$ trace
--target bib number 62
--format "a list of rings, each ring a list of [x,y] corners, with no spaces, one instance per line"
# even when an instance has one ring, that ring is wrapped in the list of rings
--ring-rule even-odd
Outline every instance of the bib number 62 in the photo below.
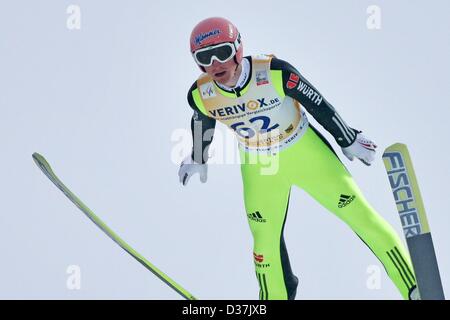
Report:
[[[256,133],[254,129],[250,127],[246,127],[244,122],[239,122],[232,124],[230,127],[240,136],[248,139],[253,137]],[[266,116],[259,116],[249,119],[250,124],[251,123],[255,123],[257,121],[262,121],[260,132],[262,131],[265,133],[270,132],[270,131],[279,127],[279,124],[275,124],[271,126],[270,125],[270,118]]]

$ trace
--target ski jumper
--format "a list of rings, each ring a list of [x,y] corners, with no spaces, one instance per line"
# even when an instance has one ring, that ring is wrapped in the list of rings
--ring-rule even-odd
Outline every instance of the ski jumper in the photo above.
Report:
[[[194,112],[191,122],[191,129],[200,127],[202,132],[213,130],[217,121],[222,122],[235,132],[239,144],[245,208],[254,241],[253,257],[260,290],[259,299],[295,299],[298,280],[292,271],[283,235],[291,188],[294,184],[304,190],[323,206],[345,222],[373,252],[381,262],[405,300],[416,284],[409,256],[395,231],[375,210],[368,202],[328,142],[308,121],[305,110],[315,118],[335,139],[341,147],[349,146],[356,138],[357,131],[346,124],[328,101],[289,63],[269,55],[244,57],[246,80],[235,88],[227,88],[215,82],[206,74],[202,74],[188,92],[188,101]],[[194,139],[192,158],[198,163],[205,163],[212,138],[200,139],[193,134]],[[267,172],[267,163],[276,163],[276,170]]]

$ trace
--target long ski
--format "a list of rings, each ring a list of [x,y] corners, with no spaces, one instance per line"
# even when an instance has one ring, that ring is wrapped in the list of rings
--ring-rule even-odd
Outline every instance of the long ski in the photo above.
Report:
[[[421,300],[443,300],[445,299],[439,271],[433,243],[430,230],[421,196],[409,152],[405,144],[397,143],[388,147],[383,154],[383,158],[390,184],[397,207],[416,277]]]
[[[161,280],[187,300],[196,300],[196,298],[186,290],[156,267],[132,248],[113,231],[98,217],[73,193],[67,188],[55,174],[46,160],[43,156],[35,152],[32,156],[35,162],[42,171],[67,197],[71,201],[93,222],[115,242],[146,268]]]

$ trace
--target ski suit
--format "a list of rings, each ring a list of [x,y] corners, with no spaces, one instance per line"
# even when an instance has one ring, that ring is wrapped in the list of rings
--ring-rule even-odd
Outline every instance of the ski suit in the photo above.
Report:
[[[236,134],[239,144],[245,208],[254,241],[253,257],[260,290],[259,299],[295,299],[298,280],[291,269],[283,232],[288,206],[291,187],[294,185],[302,189],[348,225],[379,259],[403,297],[407,299],[416,284],[409,256],[395,231],[376,211],[367,201],[350,174],[326,140],[308,121],[305,110],[317,120],[335,139],[339,146],[346,147],[352,144],[356,138],[357,131],[347,125],[328,101],[289,63],[270,55],[246,56],[242,62],[248,66],[241,71],[247,73],[245,82],[232,89],[219,84],[206,74],[202,74],[189,90],[188,101],[194,112],[191,122],[191,130],[200,124],[202,132],[214,129],[217,120],[231,128]],[[192,159],[198,163],[205,163],[211,139],[200,139],[194,136]],[[273,171],[269,170],[267,163],[275,163]]]

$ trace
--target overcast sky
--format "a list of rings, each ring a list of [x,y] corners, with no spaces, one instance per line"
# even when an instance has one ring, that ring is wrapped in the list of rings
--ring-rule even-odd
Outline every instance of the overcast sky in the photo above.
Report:
[[[98,215],[133,247],[197,297],[205,299],[258,299],[258,286],[254,271],[251,235],[244,208],[239,164],[211,164],[207,184],[201,184],[197,175],[186,188],[179,185],[177,173],[181,154],[174,152],[177,133],[188,133],[192,111],[186,102],[186,93],[200,73],[189,52],[189,36],[194,24],[208,16],[223,16],[233,21],[241,31],[245,54],[272,53],[294,65],[334,106],[349,125],[362,131],[379,145],[376,162],[370,167],[346,159],[330,135],[326,134],[370,202],[400,235],[401,227],[381,158],[382,150],[394,142],[405,142],[410,150],[430,223],[446,295],[450,296],[450,241],[446,183],[450,180],[448,139],[450,52],[449,1],[363,1],[359,0],[323,1],[223,1],[218,4],[207,1],[2,1],[0,7],[0,106],[1,168],[0,189],[2,208],[0,216],[0,298],[75,299],[177,299],[182,298],[139,264],[108,238],[53,186],[33,163],[31,154],[37,151],[45,156],[61,179]],[[400,295],[376,258],[350,229],[301,190],[293,187],[285,236],[293,270],[300,280],[297,299],[401,299]],[[81,271],[80,288],[67,286],[73,265]],[[212,142],[219,149],[225,140],[225,127],[219,124],[217,129],[223,138]],[[372,277],[380,271],[379,286],[370,286]],[[78,9],[82,20],[73,21]]]

